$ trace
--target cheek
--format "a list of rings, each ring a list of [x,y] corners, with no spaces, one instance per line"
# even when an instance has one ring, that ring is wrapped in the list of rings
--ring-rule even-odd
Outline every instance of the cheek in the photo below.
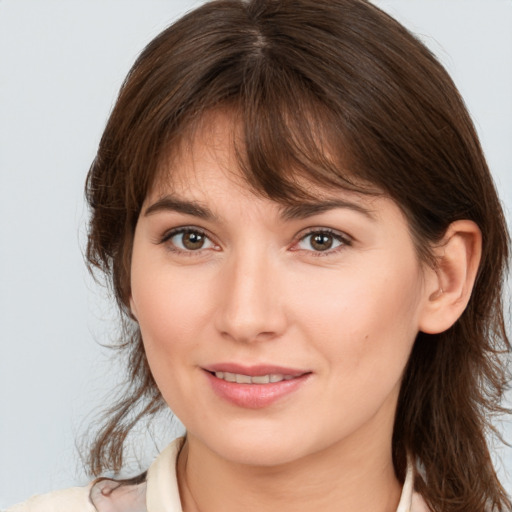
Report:
[[[137,307],[138,319],[148,363],[154,379],[166,403],[180,419],[186,420],[187,402],[186,397],[190,397],[190,391],[193,387],[192,377],[195,371],[190,355],[195,353],[198,342],[197,330],[199,321],[198,316],[202,314],[203,309],[198,301],[197,291],[191,286],[186,286],[186,281],[182,282],[174,276],[165,275],[160,272],[157,278],[153,279],[150,268],[146,266],[143,274],[139,276],[134,271],[132,282],[132,292],[133,300]]]
[[[198,369],[197,365],[204,350],[204,339],[210,342],[215,338],[210,314],[215,301],[216,293],[212,269],[206,268],[202,271],[193,266],[187,268],[171,266],[165,260],[165,255],[161,258],[151,253],[147,258],[141,249],[138,255],[134,250],[132,269],[132,301],[135,306],[149,367],[163,398],[176,415],[185,423],[188,419],[190,400],[193,400]],[[201,414],[199,410],[194,414]]]
[[[416,258],[379,258],[374,261],[368,258],[369,264],[358,266],[354,264],[315,276],[314,286],[307,286],[308,279],[296,280],[296,286],[290,296],[297,297],[296,306],[297,318],[303,318],[301,325],[308,339],[314,340],[319,350],[325,353],[333,365],[346,367],[351,372],[364,367],[369,371],[386,368],[382,361],[404,367],[417,333],[418,313],[422,290],[420,273]]]
[[[160,272],[156,279],[152,279],[150,269],[146,268],[146,271],[138,283],[135,275],[132,281],[132,294],[133,300],[137,307],[137,315],[147,352],[158,351],[168,352],[177,351],[194,343],[196,332],[199,326],[203,324],[208,315],[207,298],[209,294],[205,286],[198,287],[193,283],[201,280],[197,275],[180,278],[181,274],[176,272],[167,275]]]

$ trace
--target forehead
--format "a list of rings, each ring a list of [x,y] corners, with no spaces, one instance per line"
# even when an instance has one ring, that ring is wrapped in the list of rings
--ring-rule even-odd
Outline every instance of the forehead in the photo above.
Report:
[[[178,145],[173,148],[160,163],[157,179],[146,199],[146,207],[151,203],[163,200],[169,205],[191,200],[197,206],[210,212],[222,209],[222,206],[236,200],[243,205],[250,202],[252,207],[264,207],[269,205],[284,218],[299,218],[337,207],[348,207],[372,217],[374,209],[372,205],[376,198],[384,195],[375,191],[371,194],[358,192],[341,187],[323,186],[306,177],[301,173],[294,174],[288,168],[286,174],[293,177],[293,185],[297,192],[295,198],[274,196],[269,198],[258,182],[251,182],[247,172],[243,133],[236,117],[224,111],[208,114],[189,129]],[[273,178],[259,174],[259,178]]]
[[[232,193],[244,194],[248,197],[257,195],[244,177],[237,154],[237,128],[234,122],[228,116],[219,114],[216,119],[203,119],[192,127],[188,129],[177,145],[173,146],[160,163],[154,185],[148,195],[153,199],[170,194],[183,198],[198,200],[203,200],[208,196],[214,196],[218,199],[225,195],[227,201]]]
[[[381,189],[359,179],[345,168],[342,162],[332,156],[327,141],[318,135],[317,154],[310,157],[312,165],[308,168],[300,163],[300,158],[289,157],[288,161],[280,155],[276,155],[276,148],[254,147],[247,149],[249,136],[244,130],[244,125],[236,111],[224,108],[207,112],[183,129],[179,140],[164,151],[164,156],[160,161],[153,185],[148,196],[154,197],[171,191],[195,197],[202,192],[226,189],[235,190],[250,197],[268,198],[282,204],[295,204],[336,195],[344,194],[362,199],[385,195]],[[296,150],[301,151],[297,141]],[[315,158],[322,161],[313,162]]]
[[[390,206],[392,210],[399,210],[389,198],[339,189],[326,188],[313,183],[302,183],[301,187],[308,190],[309,198],[300,201],[278,200],[266,197],[258,190],[250,186],[239,168],[231,139],[227,138],[224,145],[219,137],[213,145],[209,139],[202,139],[199,135],[185,150],[168,161],[161,171],[164,176],[146,199],[142,214],[146,217],[161,212],[172,212],[222,224],[226,222],[243,225],[247,221],[272,224],[274,229],[286,222],[296,222],[338,209],[343,209],[373,222],[383,221]]]

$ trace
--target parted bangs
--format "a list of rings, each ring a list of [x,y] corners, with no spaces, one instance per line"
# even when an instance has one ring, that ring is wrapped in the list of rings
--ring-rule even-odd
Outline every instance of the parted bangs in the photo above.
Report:
[[[509,242],[504,215],[472,121],[452,80],[428,49],[395,20],[366,0],[212,0],[178,20],[148,44],[128,74],[107,124],[85,186],[91,213],[86,257],[90,267],[102,270],[125,319],[129,319],[130,273],[133,238],[140,211],[149,191],[163,178],[173,181],[173,166],[167,164],[212,127],[219,112],[232,116],[235,172],[257,193],[284,204],[318,199],[316,195],[340,189],[389,196],[404,212],[421,260],[435,265],[430,249],[440,241],[450,223],[463,218],[475,222],[483,233],[482,256],[478,275],[468,307],[451,329],[437,335],[419,333],[404,375],[398,403],[392,444],[394,468],[399,479],[404,479],[407,454],[417,458],[424,472],[416,475],[416,486],[433,510],[456,512],[463,510],[510,510],[510,503],[494,472],[484,433],[493,429],[489,418],[506,410],[500,405],[509,374],[501,354],[510,352],[501,299],[509,252]],[[126,392],[111,408],[92,445],[88,462],[93,474],[122,468],[126,436],[141,419],[149,418],[165,406],[145,358],[141,332],[135,322],[126,322],[118,347],[127,351],[129,376]]]
[[[343,189],[363,193],[376,193],[377,190],[357,168],[351,149],[344,135],[342,122],[333,110],[321,103],[301,77],[282,69],[277,69],[265,62],[260,68],[252,70],[257,75],[248,81],[248,90],[243,92],[238,101],[235,118],[242,128],[240,143],[235,138],[235,147],[241,169],[251,187],[278,202],[294,202],[315,199],[315,185],[323,189]]]
[[[467,183],[470,178],[483,189],[489,188],[484,175],[486,170],[470,121],[459,113],[463,105],[450,79],[428,51],[420,45],[402,27],[381,12],[356,0],[347,0],[345,7],[325,1],[302,5],[308,20],[296,17],[294,3],[214,1],[178,21],[152,41],[140,55],[126,79],[108,123],[88,178],[87,195],[94,212],[92,223],[95,235],[88,247],[87,259],[107,272],[114,267],[115,294],[125,302],[129,292],[129,269],[132,237],[140,210],[162,167],[162,161],[177,151],[209,113],[222,108],[230,110],[240,131],[234,139],[240,169],[251,188],[280,203],[314,199],[314,184],[367,193],[387,193],[404,211],[422,259],[429,260],[427,241],[439,240],[450,221],[468,217],[468,209],[474,209]],[[461,200],[455,203],[452,190],[457,190]]]
[[[220,121],[228,124],[230,149],[235,157],[230,167],[224,170],[243,180],[250,191],[254,194],[282,204],[296,204],[319,200],[319,196],[326,197],[340,189],[366,195],[378,195],[383,192],[352,170],[350,149],[345,145],[333,114],[312,98],[292,96],[286,86],[281,90],[275,87],[269,92],[272,97],[239,97],[225,104],[197,114],[164,146],[152,186],[164,183],[172,188],[175,179],[174,171],[179,169],[179,160],[183,153],[197,151],[196,143],[205,143],[214,148],[219,144],[217,128]]]

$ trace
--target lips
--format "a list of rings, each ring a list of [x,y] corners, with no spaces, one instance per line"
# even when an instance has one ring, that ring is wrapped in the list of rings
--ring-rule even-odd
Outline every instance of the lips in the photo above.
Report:
[[[311,375],[310,371],[301,370],[272,365],[245,366],[232,363],[221,363],[204,368],[206,376],[216,395],[236,406],[246,408],[255,409],[267,407],[300,389],[307,381]]]
[[[239,384],[266,384],[280,382],[284,380],[290,380],[296,378],[291,375],[277,374],[274,373],[262,375],[257,375],[253,376],[242,374],[227,372],[215,372],[215,376],[228,382],[235,382]]]
[[[205,370],[212,373],[221,372],[225,372],[250,376],[260,376],[274,374],[281,374],[296,377],[309,372],[308,370],[299,369],[282,366],[265,364],[253,365],[245,365],[227,362],[215,364],[204,367]]]

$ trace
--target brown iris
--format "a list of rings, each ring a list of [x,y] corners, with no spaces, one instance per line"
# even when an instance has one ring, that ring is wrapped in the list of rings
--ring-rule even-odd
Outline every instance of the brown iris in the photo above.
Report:
[[[183,233],[182,238],[182,243],[185,248],[189,250],[197,250],[202,248],[205,242],[205,238],[206,238],[203,234],[198,232],[191,231]]]
[[[325,233],[317,233],[311,235],[310,244],[312,248],[318,251],[323,251],[327,250],[331,248],[333,244],[333,236]]]

